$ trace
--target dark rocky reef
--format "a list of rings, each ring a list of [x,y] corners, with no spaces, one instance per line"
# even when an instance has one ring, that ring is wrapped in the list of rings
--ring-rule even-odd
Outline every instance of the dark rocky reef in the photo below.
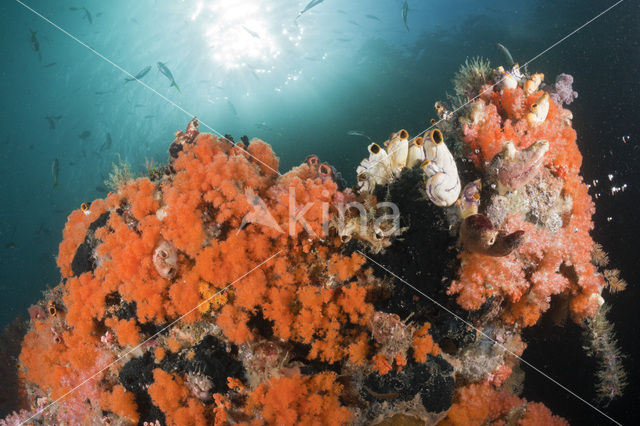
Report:
[[[448,348],[458,348],[475,340],[475,331],[405,283],[409,284],[465,320],[469,320],[469,313],[460,308],[446,293],[446,289],[451,279],[455,277],[458,266],[455,244],[457,239],[449,230],[445,209],[436,206],[423,196],[422,189],[424,185],[424,173],[419,169],[404,169],[400,176],[388,186],[377,188],[375,195],[379,201],[390,201],[398,206],[400,213],[400,226],[409,228],[394,240],[393,244],[381,253],[369,256],[374,260],[400,277],[407,283],[397,279],[393,280],[393,289],[387,298],[381,297],[375,304],[376,310],[397,314],[403,319],[411,315],[411,321],[429,321],[432,325],[430,331],[437,343]],[[375,274],[383,279],[391,277],[389,273],[376,265],[372,265]]]
[[[78,276],[85,272],[92,272],[96,267],[93,255],[94,250],[99,242],[94,236],[96,230],[101,227],[105,226],[108,220],[110,213],[106,212],[101,215],[93,222],[90,225],[85,236],[84,240],[77,249],[71,265],[74,276]]]
[[[165,425],[165,415],[158,407],[154,405],[147,391],[149,385],[154,382],[153,370],[159,368],[170,373],[177,373],[186,379],[188,386],[190,378],[196,377],[201,381],[211,386],[207,391],[207,396],[217,393],[224,393],[228,390],[227,383],[227,377],[233,377],[245,382],[245,372],[242,363],[237,360],[237,351],[234,346],[228,352],[223,343],[211,335],[206,335],[194,346],[184,353],[174,353],[168,352],[161,361],[155,359],[152,352],[146,352],[143,356],[131,359],[124,365],[119,374],[120,383],[129,391],[134,394],[140,416],[140,426],[145,421],[153,421],[158,420]]]
[[[410,362],[400,371],[392,371],[385,375],[371,374],[365,378],[361,391],[361,396],[366,400],[371,402],[394,401],[409,401],[419,394],[423,405],[427,411],[437,413],[447,410],[452,403],[454,388],[453,367],[441,357],[430,357],[425,363]]]

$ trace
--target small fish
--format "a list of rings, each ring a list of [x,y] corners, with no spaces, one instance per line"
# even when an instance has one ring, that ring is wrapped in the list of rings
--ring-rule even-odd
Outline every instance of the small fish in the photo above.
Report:
[[[84,7],[82,7],[85,13],[84,18],[85,18],[90,22],[88,23],[92,24],[92,17],[90,12]]]
[[[351,38],[337,38],[338,41],[343,42],[348,42],[352,40]]]
[[[260,36],[255,32],[246,27],[247,26],[242,25],[242,26],[246,32],[250,34],[251,36],[255,38],[260,39]]]
[[[353,20],[350,20],[347,22],[356,26],[360,27],[360,26],[357,22]]]
[[[181,93],[181,91],[176,82],[171,72],[165,64],[161,62],[157,62],[157,66],[160,72],[171,81],[170,87],[174,87],[179,91],[177,92]]]
[[[135,103],[134,108],[138,108],[145,107],[145,105],[143,104],[136,104]]]
[[[227,98],[227,103],[234,116],[238,116],[237,111],[235,107],[232,102],[228,99]]]
[[[95,190],[100,193],[108,193],[109,191],[109,189],[102,185],[99,185],[95,187]]]
[[[308,11],[312,8],[318,5],[324,1],[325,0],[311,0],[305,7],[302,11],[301,10],[295,19],[297,20],[302,14],[303,14]]]
[[[349,130],[347,133],[347,135],[354,136],[359,136],[367,138],[369,140],[371,140],[372,139],[363,132],[364,131],[356,130]]]
[[[110,149],[112,144],[112,138],[109,132],[106,135],[105,141],[101,146],[99,150],[99,153],[101,153],[105,151]]]
[[[144,68],[137,73],[134,77],[127,77],[124,79],[126,84],[126,82],[128,82],[136,80],[140,80],[142,78],[147,75],[151,68],[150,64]]]
[[[497,43],[497,46],[504,56],[507,62],[507,66],[510,68],[514,65],[514,61],[512,56],[509,51],[505,46],[500,43]]]
[[[144,119],[150,119],[155,118],[155,115],[146,115],[145,114]]]
[[[364,16],[366,17],[366,18],[378,21],[378,22],[382,22],[381,21],[377,16],[369,14],[368,14]]]
[[[81,139],[85,141],[91,136],[91,132],[87,130],[86,130],[77,136]]]
[[[9,248],[12,249],[17,247],[16,243],[15,242],[15,236],[17,228],[17,226],[14,226],[13,229],[11,237],[9,238],[9,242],[5,244],[5,248]]]
[[[405,0],[404,4],[403,4],[401,12],[404,24],[407,30],[408,31],[409,31],[409,27],[407,23],[407,19],[409,7],[408,6],[408,1]]]
[[[54,66],[58,63],[55,62],[51,62],[51,63],[44,65],[43,68],[49,68]]]
[[[272,131],[273,130],[269,125],[268,127],[267,123],[263,121],[264,122],[256,123],[254,125],[255,127],[262,130],[268,131]]]
[[[43,118],[46,119],[49,123],[49,129],[51,130],[55,130],[55,121],[59,120],[63,117],[61,116],[55,116],[47,115]]]
[[[53,187],[55,188],[59,188],[60,186],[58,181],[59,167],[59,160],[56,158],[52,161],[51,172],[53,179],[54,184]]]
[[[38,57],[40,61],[41,59],[40,45],[36,36],[37,32],[31,29],[29,29],[29,30],[31,34],[30,39],[30,43],[33,50],[38,53]]]
[[[338,8],[337,12],[344,15],[347,15],[347,12],[343,10],[339,9]]]
[[[47,227],[44,223],[41,223],[40,227],[39,228],[36,232],[36,235],[42,236],[41,235],[51,236],[52,234],[51,229]]]
[[[55,128],[55,124],[54,120],[50,117],[49,116],[45,116],[44,119],[46,119],[49,123],[49,128],[50,130],[54,130]]]

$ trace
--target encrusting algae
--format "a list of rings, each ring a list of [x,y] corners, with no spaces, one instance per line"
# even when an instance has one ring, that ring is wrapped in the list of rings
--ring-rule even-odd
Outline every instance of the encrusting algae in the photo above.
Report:
[[[541,73],[528,77],[498,69],[501,80],[492,82],[488,62],[479,59],[467,63],[457,76],[456,95],[474,100],[455,114],[446,108],[437,113],[447,119],[423,137],[411,138],[405,129],[393,134],[386,143],[369,145],[369,157],[359,165],[356,188],[344,188],[335,169],[314,156],[281,176],[277,157],[263,140],[235,143],[199,132],[197,119],[175,135],[167,167],[155,167],[148,177],[120,179],[105,199],[96,200],[68,215],[57,260],[63,280],[30,310],[30,323],[18,362],[28,409],[7,417],[6,424],[28,420],[35,424],[394,424],[568,424],[540,403],[528,402],[513,392],[520,387],[519,358],[527,345],[521,340],[521,329],[535,325],[556,296],[567,299],[572,320],[585,326],[585,336],[595,338],[589,349],[604,362],[598,378],[601,394],[611,398],[623,392],[624,373],[610,325],[604,320],[602,289],[622,290],[618,270],[604,270],[606,255],[590,236],[594,204],[578,172],[582,161],[570,116],[545,90]],[[403,280],[449,309],[447,314],[407,286]],[[390,203],[399,208],[398,221],[388,216]],[[380,265],[404,278],[391,277]]]

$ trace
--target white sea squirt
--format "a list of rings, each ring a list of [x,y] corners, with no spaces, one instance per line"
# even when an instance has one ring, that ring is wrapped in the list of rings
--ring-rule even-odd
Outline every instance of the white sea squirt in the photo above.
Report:
[[[545,121],[549,111],[549,93],[544,93],[535,103],[531,105],[530,110],[526,117],[529,124],[534,126],[542,123]]]
[[[423,137],[416,137],[410,142],[408,152],[406,164],[407,168],[413,168],[419,166],[425,159],[425,155],[423,145]]]
[[[391,135],[390,140],[386,142],[386,148],[393,172],[395,175],[399,175],[401,171],[407,164],[407,160],[409,148],[408,132],[403,129]]]
[[[394,178],[390,159],[386,151],[376,143],[371,143],[368,148],[370,154],[368,158],[364,158],[356,170],[359,189],[362,192],[371,192],[376,185],[383,185],[389,182]]]
[[[425,156],[425,160],[420,166],[427,176],[426,189],[427,197],[435,204],[441,207],[445,207],[453,205],[458,199],[461,191],[461,185],[455,160],[444,142],[443,135],[439,129],[434,129],[428,135],[424,143]]]

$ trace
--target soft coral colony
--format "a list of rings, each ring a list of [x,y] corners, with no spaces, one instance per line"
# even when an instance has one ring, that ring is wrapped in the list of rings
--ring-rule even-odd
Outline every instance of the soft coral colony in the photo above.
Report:
[[[604,316],[602,292],[607,285],[602,256],[590,236],[594,205],[579,174],[581,159],[569,113],[554,86],[542,86],[543,75],[522,76],[517,70],[490,69],[484,60],[465,64],[455,80],[460,102],[474,99],[454,116],[445,103],[435,103],[441,122],[423,137],[412,138],[402,129],[385,143],[369,145],[369,155],[358,168],[357,187],[345,189],[336,170],[313,155],[285,174],[278,173],[278,159],[267,144],[257,139],[246,143],[199,133],[196,119],[170,144],[170,164],[148,176],[125,182],[117,191],[70,214],[57,257],[63,281],[30,309],[30,328],[23,341],[19,365],[28,408],[7,418],[6,422],[86,424],[380,424],[415,422],[425,424],[567,424],[540,403],[526,401],[515,394],[522,381],[518,360],[526,345],[520,336],[523,328],[533,326],[553,304],[562,304],[592,339],[592,352],[601,359],[600,393],[612,398],[623,392],[624,376],[612,331]],[[459,322],[377,267],[379,261],[465,320]],[[384,200],[400,206],[403,223],[389,223]],[[359,202],[361,210],[344,208]]]

